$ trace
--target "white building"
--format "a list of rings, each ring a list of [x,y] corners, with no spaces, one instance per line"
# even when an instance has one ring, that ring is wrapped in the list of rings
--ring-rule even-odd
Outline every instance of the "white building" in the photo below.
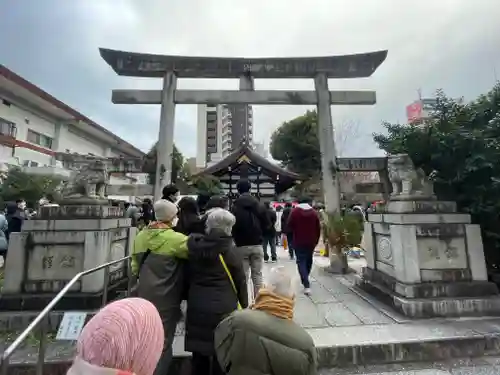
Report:
[[[14,165],[40,168],[40,171],[59,169],[63,165],[55,159],[55,152],[62,152],[109,157],[123,156],[140,158],[144,156],[143,152],[93,121],[5,67],[0,64],[0,162],[1,166]],[[113,176],[114,182],[127,183],[138,180],[137,176]]]
[[[204,168],[210,166],[223,159],[240,146],[241,143],[244,139],[252,144],[253,140],[253,111],[251,106],[247,105],[208,105],[200,104],[197,109],[197,145],[196,168]]]
[[[264,142],[254,142],[253,144],[254,150],[256,153],[263,157],[267,159],[269,156],[267,149],[266,150]]]
[[[199,104],[197,110],[197,145],[196,168],[204,168],[218,162],[230,154],[232,147],[232,143],[231,136],[232,132],[231,121],[231,115],[226,105],[211,105]]]

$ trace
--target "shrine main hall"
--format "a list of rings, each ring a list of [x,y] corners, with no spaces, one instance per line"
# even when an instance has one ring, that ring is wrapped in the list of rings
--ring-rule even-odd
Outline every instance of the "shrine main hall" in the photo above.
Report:
[[[286,191],[304,180],[300,175],[282,168],[276,164],[271,162],[256,152],[252,148],[247,142],[243,142],[239,148],[220,161],[198,173],[198,175],[211,175],[219,179],[223,189],[223,193],[232,198],[236,197],[237,192],[236,185],[240,179],[245,179],[249,181],[252,187],[251,192],[253,195],[264,200],[273,200]]]

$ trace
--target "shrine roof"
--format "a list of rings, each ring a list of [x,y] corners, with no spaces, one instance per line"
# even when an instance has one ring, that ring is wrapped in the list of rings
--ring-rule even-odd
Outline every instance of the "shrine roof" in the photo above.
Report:
[[[216,174],[227,171],[229,167],[234,169],[242,162],[241,159],[247,157],[249,162],[257,166],[260,166],[263,170],[280,176],[280,178],[287,178],[296,181],[303,181],[305,178],[296,173],[287,170],[273,163],[254,151],[252,149],[247,143],[244,143],[236,150],[222,160],[198,173],[198,175],[205,174]]]
[[[255,78],[311,78],[318,73],[326,73],[329,78],[361,78],[371,76],[386,58],[388,50],[357,54],[334,56],[310,57],[298,57],[280,58],[276,57],[264,58],[243,58],[176,56],[138,53],[100,48],[100,55],[117,74],[123,76],[150,77],[163,77],[166,71],[174,71],[179,78],[237,78],[244,75],[250,75]]]

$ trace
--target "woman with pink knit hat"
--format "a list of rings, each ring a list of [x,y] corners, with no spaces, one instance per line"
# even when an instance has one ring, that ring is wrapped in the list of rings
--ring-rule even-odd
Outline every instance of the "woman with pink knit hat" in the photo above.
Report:
[[[79,338],[77,345],[77,353],[72,366],[68,371],[66,375],[152,375],[162,352],[164,339],[164,332],[162,322],[158,312],[154,305],[148,301],[140,298],[128,298],[111,303],[98,312],[85,326]]]

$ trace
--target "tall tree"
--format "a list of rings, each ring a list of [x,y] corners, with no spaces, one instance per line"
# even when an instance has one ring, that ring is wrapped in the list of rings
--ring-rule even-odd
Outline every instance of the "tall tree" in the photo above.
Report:
[[[195,194],[213,195],[217,195],[222,193],[222,186],[218,178],[214,176],[210,175],[201,175],[196,177],[192,179],[192,184],[195,189]]]
[[[182,154],[177,148],[174,143],[173,149],[172,172],[171,180],[174,184],[181,180],[185,180],[188,176],[185,176],[186,170],[189,170],[183,167],[185,163],[184,158]],[[157,141],[146,155],[146,160],[144,168],[144,173],[148,173],[148,179],[150,184],[154,184],[156,176],[157,156],[157,147],[158,143]]]
[[[416,167],[421,168],[427,173],[437,171],[435,187],[439,199],[456,201],[460,210],[470,213],[474,222],[480,224],[483,232],[486,259],[490,268],[500,268],[500,236],[497,231],[500,226],[500,143],[500,87],[498,83],[491,91],[469,103],[449,98],[442,92],[437,93],[437,104],[431,119],[422,127],[385,123],[387,134],[374,134],[374,139],[382,149],[391,154],[406,153],[411,157]]]
[[[317,118],[316,111],[308,111],[303,115],[282,124],[271,136],[270,151],[273,158],[280,161],[284,167],[302,175],[311,177],[318,175],[321,169],[321,155],[319,149]]]
[[[271,136],[270,152],[273,158],[281,162],[283,166],[293,171],[306,176],[313,177],[319,177],[321,172],[321,157],[318,134],[317,112],[313,110],[282,124]],[[335,130],[335,141],[337,156],[342,156],[351,142],[359,133],[359,123],[355,121],[342,121],[334,124]]]
[[[309,195],[318,199],[322,199],[323,195],[321,181],[321,155],[319,143],[318,132],[317,112],[313,110],[282,124],[272,135],[271,139],[270,150],[272,157],[280,162],[286,168],[309,178],[304,182],[296,187],[292,193],[293,195],[298,196],[305,194]],[[350,145],[352,140],[358,136],[359,132],[359,123],[355,121],[343,121],[334,124],[335,130],[335,141],[337,156],[342,156]],[[347,177],[342,174],[341,179]]]
[[[3,202],[15,201],[17,199],[21,198],[25,199],[29,207],[36,207],[40,199],[48,194],[54,195],[60,185],[62,180],[56,177],[51,177],[39,175],[32,175],[25,173],[20,168],[13,168],[8,171],[0,186],[0,197]]]

